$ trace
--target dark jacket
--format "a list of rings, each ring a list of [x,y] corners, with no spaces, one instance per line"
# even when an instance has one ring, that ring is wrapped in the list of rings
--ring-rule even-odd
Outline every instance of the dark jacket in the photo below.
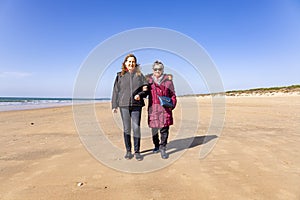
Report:
[[[136,73],[132,73],[126,72],[122,77],[121,72],[118,72],[114,83],[112,97],[112,101],[111,101],[113,109],[119,107],[130,107],[134,106],[141,107],[145,105],[144,102],[143,98],[145,98],[147,94],[144,90],[143,92],[143,86],[148,85],[147,81],[142,73],[139,75]],[[134,99],[135,94],[136,95],[139,94],[140,96],[140,100],[138,101]]]
[[[175,108],[177,101],[173,83],[172,79],[172,75],[166,74],[163,75],[162,83],[158,84],[153,81],[152,74],[146,76],[149,83],[149,94],[148,115],[148,124],[150,128],[160,128],[172,125],[173,123],[172,109]],[[158,98],[158,96],[167,96],[171,98],[173,103],[174,107],[171,109],[162,107]]]

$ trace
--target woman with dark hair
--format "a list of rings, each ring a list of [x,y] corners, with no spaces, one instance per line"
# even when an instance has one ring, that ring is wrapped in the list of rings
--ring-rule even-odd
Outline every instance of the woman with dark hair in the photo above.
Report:
[[[125,159],[131,159],[133,156],[131,152],[131,129],[133,130],[134,148],[134,152],[135,158],[139,161],[143,159],[140,153],[140,138],[141,140],[140,125],[142,108],[144,105],[144,99],[147,95],[147,82],[143,74],[141,73],[139,65],[136,58],[134,54],[128,54],[125,58],[122,64],[122,71],[117,73],[114,84],[113,88],[112,99],[112,112],[117,114],[117,108],[121,109],[120,110],[123,126],[124,141],[126,149]]]

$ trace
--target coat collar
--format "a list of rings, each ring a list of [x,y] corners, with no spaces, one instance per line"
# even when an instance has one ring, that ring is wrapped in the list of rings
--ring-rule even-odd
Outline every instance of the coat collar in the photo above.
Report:
[[[161,83],[166,81],[169,80],[171,81],[173,79],[173,75],[171,74],[163,74],[163,76],[162,74],[163,78],[161,82]],[[146,80],[151,84],[154,82],[153,77],[153,73],[145,75]]]

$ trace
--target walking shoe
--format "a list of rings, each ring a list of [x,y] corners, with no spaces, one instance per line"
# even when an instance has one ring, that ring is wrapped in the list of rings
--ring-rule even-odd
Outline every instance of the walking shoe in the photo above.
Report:
[[[155,147],[153,150],[153,153],[159,153],[159,147]]]
[[[124,157],[124,158],[128,160],[132,158],[133,156],[130,151],[127,151]]]
[[[136,160],[139,161],[143,160],[143,159],[142,155],[138,152],[136,152],[135,155]]]
[[[164,147],[160,148],[161,158],[163,159],[167,159],[168,158],[168,154],[166,153],[166,149],[167,148]]]

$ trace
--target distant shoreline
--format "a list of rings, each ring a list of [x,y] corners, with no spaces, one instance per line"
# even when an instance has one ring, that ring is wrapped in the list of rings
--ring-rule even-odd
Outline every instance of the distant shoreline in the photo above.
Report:
[[[103,102],[110,102],[110,98],[81,99],[63,98],[51,98],[29,97],[0,97],[0,112],[6,111],[19,110],[37,109],[42,108],[56,107],[67,106],[73,105],[73,103],[83,103],[92,102],[96,103]],[[290,96],[300,96],[300,85],[292,85],[290,86],[276,87],[262,88],[258,88],[243,90],[238,90],[228,91],[221,93],[201,94],[179,95],[178,94],[178,98],[191,97],[202,97],[221,96],[225,96],[226,98],[231,97],[255,97]]]
[[[111,100],[107,98],[83,99],[82,97],[81,99],[63,98],[45,98],[25,97],[0,97],[0,112],[6,111],[19,110],[27,110],[45,108],[57,107],[66,106],[70,106],[74,104],[92,103],[101,102],[107,102]]]
[[[265,88],[256,88],[241,90],[232,90],[218,93],[194,94],[190,94],[178,95],[178,97],[186,97],[193,96],[191,97],[200,96],[224,95],[229,96],[237,96],[264,95],[285,94],[285,95],[290,94],[300,95],[300,85],[292,85],[288,86],[269,87]],[[0,102],[18,102],[29,101],[29,102],[38,100],[39,101],[109,101],[112,99],[107,97],[101,98],[86,98],[56,97],[19,97],[7,96],[3,96],[1,97],[0,98]]]

